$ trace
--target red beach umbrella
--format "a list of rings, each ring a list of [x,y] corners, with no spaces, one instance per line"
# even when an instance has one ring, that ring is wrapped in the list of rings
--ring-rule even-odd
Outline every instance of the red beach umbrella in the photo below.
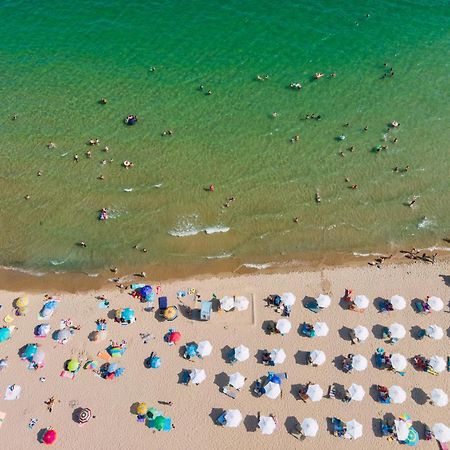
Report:
[[[53,429],[47,429],[47,430],[43,436],[42,440],[44,444],[48,445],[52,445],[57,439],[57,432]]]
[[[178,342],[181,338],[181,333],[177,331],[175,331],[171,333],[168,340],[170,343],[174,343]]]

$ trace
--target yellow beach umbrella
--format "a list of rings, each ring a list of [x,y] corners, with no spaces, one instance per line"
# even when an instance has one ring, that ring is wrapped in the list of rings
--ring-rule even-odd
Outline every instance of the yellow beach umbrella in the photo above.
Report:
[[[139,403],[136,410],[138,415],[145,415],[147,413],[148,407],[146,403]]]
[[[15,301],[17,309],[18,308],[24,308],[28,306],[29,305],[29,301],[28,296],[24,295],[26,296],[20,297]]]

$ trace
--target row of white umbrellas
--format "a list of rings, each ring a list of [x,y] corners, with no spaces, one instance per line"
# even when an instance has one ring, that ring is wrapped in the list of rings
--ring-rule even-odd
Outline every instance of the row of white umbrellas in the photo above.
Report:
[[[246,297],[242,296],[234,296],[236,297],[228,296],[224,296],[224,297],[220,299],[220,308],[225,311],[229,311],[235,308],[236,310],[241,311],[247,310],[249,306],[249,301]]]
[[[398,323],[393,323],[388,327],[389,337],[397,339],[403,339],[406,335],[406,330],[404,326]],[[437,340],[441,340],[444,336],[444,332],[442,328],[435,324],[427,327],[425,330],[426,335],[431,338]]]
[[[403,296],[398,295],[394,295],[389,300],[394,310],[402,310],[406,308],[406,302]],[[438,297],[434,296],[430,296],[427,300],[430,309],[436,312],[440,311],[444,308],[444,304],[442,300]],[[367,296],[363,295],[358,295],[354,298],[353,303],[360,309],[366,309],[369,305],[370,302]]]

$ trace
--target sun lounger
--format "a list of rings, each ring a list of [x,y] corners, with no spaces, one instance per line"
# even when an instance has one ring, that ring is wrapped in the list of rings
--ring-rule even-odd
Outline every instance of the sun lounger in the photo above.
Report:
[[[167,297],[163,296],[158,298],[159,312],[162,315],[164,312],[168,307],[168,301]]]
[[[200,316],[200,320],[206,321],[210,320],[212,308],[212,302],[210,301],[202,301],[201,303]]]
[[[272,372],[268,372],[268,377],[270,378],[274,376],[276,376],[280,378],[281,380],[286,379],[286,380],[288,379],[288,375],[287,372],[276,373]]]
[[[60,377],[65,378],[71,379],[74,380],[76,374],[75,373],[64,370],[60,373]]]
[[[226,412],[223,413],[217,418],[216,423],[219,425],[224,426],[226,422],[225,417]]]
[[[233,399],[236,399],[237,395],[236,392],[234,392],[230,390],[226,387],[223,387],[222,389],[222,393],[223,393],[229,397]]]
[[[328,398],[333,399],[337,398],[336,397],[336,391],[334,386],[333,384],[329,386],[328,394]]]

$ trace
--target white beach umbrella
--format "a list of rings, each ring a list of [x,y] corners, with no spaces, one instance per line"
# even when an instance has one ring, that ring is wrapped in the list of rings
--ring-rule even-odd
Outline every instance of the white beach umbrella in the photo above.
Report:
[[[326,360],[326,356],[324,352],[320,350],[315,350],[311,352],[310,353],[309,357],[312,364],[315,365],[319,366],[323,364]]]
[[[281,364],[285,361],[286,357],[285,351],[282,349],[273,349],[270,354],[271,359],[272,361],[275,365],[280,364]]]
[[[39,365],[43,364],[43,363],[45,359],[45,352],[38,348],[35,354],[33,355],[32,360],[35,364]]]
[[[242,415],[239,410],[233,409],[231,409],[226,411],[225,416],[225,427],[238,427],[242,420]]]
[[[329,328],[327,324],[324,322],[316,322],[313,327],[316,335],[318,337],[323,337],[327,336],[329,332]]]
[[[408,437],[409,431],[409,427],[408,425],[405,421],[401,420],[395,420],[394,423],[398,440],[401,441],[406,441]]]
[[[286,319],[279,319],[276,325],[276,329],[282,334],[284,335],[288,333],[291,329],[292,326],[290,321]]]
[[[441,389],[436,388],[431,391],[431,395],[430,396],[432,401],[434,405],[441,407],[447,406],[448,402],[448,395]]]
[[[62,341],[70,339],[73,333],[70,328],[64,328],[57,331],[55,336],[57,341]]]
[[[362,386],[354,383],[348,388],[348,392],[352,401],[362,401],[365,395],[365,392]]]
[[[238,311],[243,311],[248,309],[249,305],[249,301],[246,297],[242,296],[237,296],[234,301],[235,306]]]
[[[288,306],[292,306],[295,304],[296,300],[296,298],[294,294],[290,292],[286,292],[281,295],[281,301],[284,305]]]
[[[405,309],[406,305],[406,301],[405,301],[404,297],[403,297],[399,295],[395,295],[391,297],[390,301],[394,310],[401,310]]]
[[[259,420],[258,425],[261,430],[262,434],[270,435],[274,432],[276,428],[276,424],[273,418],[269,416],[261,416]]]
[[[353,303],[354,303],[357,308],[362,309],[366,309],[369,305],[369,298],[364,295],[357,295],[355,298]]]
[[[271,399],[276,399],[281,393],[281,388],[279,384],[271,382],[269,382],[265,387],[264,385],[265,395]]]
[[[362,424],[361,424],[354,419],[346,423],[347,430],[346,432],[346,436],[348,435],[349,440],[350,439],[356,439],[360,438],[363,434],[363,429]]]
[[[399,339],[403,339],[406,335],[406,330],[403,325],[402,325],[398,323],[393,323],[393,324],[389,326],[388,331],[389,329],[389,334],[391,338]]]
[[[437,440],[442,443],[446,443],[446,442],[450,441],[450,428],[445,425],[441,423],[437,423],[433,425],[432,430],[433,433],[436,439]]]
[[[354,334],[357,339],[361,342],[364,342],[369,336],[369,332],[367,328],[363,326],[359,325],[355,328],[354,329]]]
[[[239,345],[241,346],[236,347],[234,351],[234,356],[237,361],[242,362],[248,359],[250,355],[249,354],[249,349],[243,345]]]
[[[328,295],[322,294],[320,294],[316,299],[317,305],[321,308],[325,309],[329,307],[331,303],[331,299]]]
[[[407,396],[405,391],[399,386],[395,385],[393,385],[388,389],[389,396],[393,403],[397,404],[401,404],[405,401]]]
[[[229,296],[224,296],[224,297],[220,299],[220,308],[225,311],[229,311],[233,309],[235,305],[235,303],[233,297]]]
[[[245,382],[245,377],[241,374],[238,372],[234,373],[229,376],[229,385],[230,385],[239,390],[240,389],[244,386]]]
[[[430,307],[432,310],[437,312],[442,310],[444,306],[444,304],[441,298],[434,296],[430,296],[427,302]]]
[[[311,418],[305,418],[301,423],[300,425],[302,432],[303,435],[307,437],[314,437],[317,435],[319,427],[317,422],[315,419]]]
[[[200,357],[205,357],[210,355],[212,351],[212,346],[210,342],[206,340],[204,341],[199,342],[197,349],[197,352]]]
[[[190,372],[190,376],[189,374],[192,383],[197,385],[202,383],[206,378],[206,373],[204,369],[199,369],[195,368]]]
[[[444,358],[435,355],[430,358],[429,364],[432,369],[438,373],[439,373],[443,372],[446,368],[446,363],[444,359]]]
[[[306,394],[310,399],[311,401],[315,402],[320,401],[323,397],[323,389],[317,384],[310,384],[307,389]]]
[[[426,335],[431,338],[437,340],[439,340],[443,338],[444,334],[444,332],[442,328],[437,325],[431,325],[427,327],[426,331]]]
[[[352,363],[353,369],[355,369],[357,371],[363,371],[367,368],[368,364],[368,363],[367,359],[363,356],[359,354],[357,354],[352,357]]]
[[[398,353],[395,353],[391,355],[391,364],[393,369],[397,371],[403,371],[407,366],[407,359],[402,355]]]

